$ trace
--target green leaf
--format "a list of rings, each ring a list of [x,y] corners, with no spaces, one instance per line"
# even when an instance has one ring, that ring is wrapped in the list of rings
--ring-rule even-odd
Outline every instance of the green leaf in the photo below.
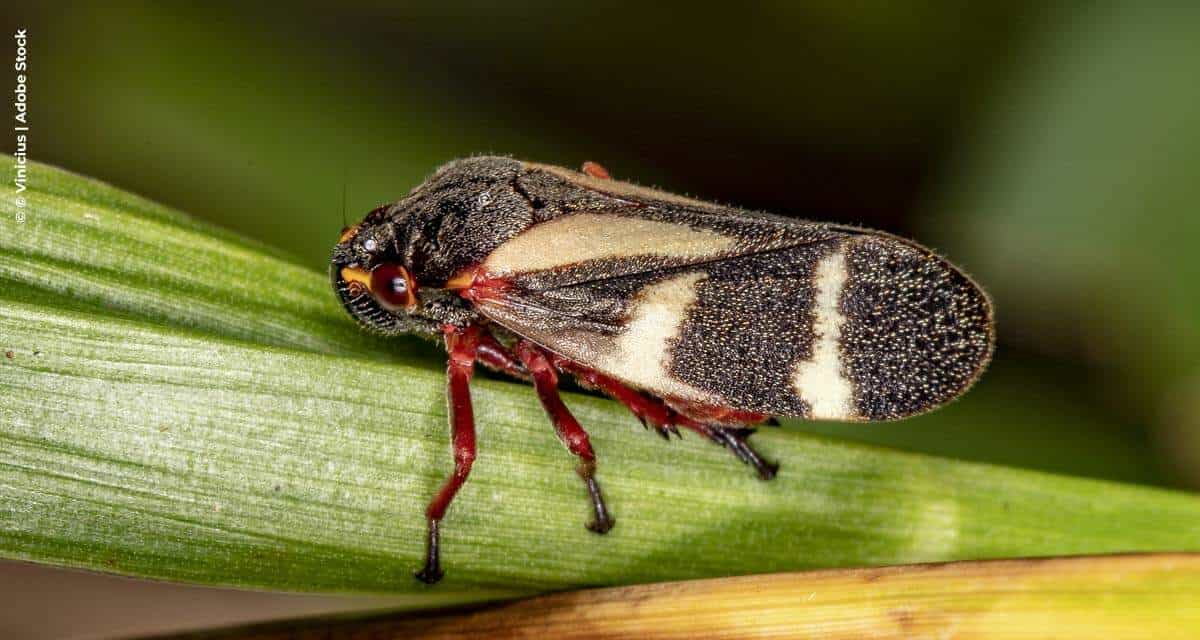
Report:
[[[11,353],[0,359],[0,556],[149,577],[270,589],[427,594],[435,601],[490,598],[584,585],[611,585],[799,569],[1018,556],[1200,549],[1200,498],[1180,493],[893,452],[780,429],[766,429],[754,437],[763,453],[783,464],[780,478],[764,484],[725,451],[690,436],[667,444],[643,431],[623,408],[603,398],[568,394],[567,401],[590,432],[600,459],[600,478],[619,522],[607,537],[587,533],[585,492],[528,387],[484,378],[474,386],[480,452],[474,473],[444,523],[445,582],[430,590],[411,578],[423,552],[423,507],[451,468],[441,370],[436,349],[414,340],[384,340],[363,335],[339,307],[324,274],[295,264],[268,250],[104,185],[42,165],[32,165],[25,223],[17,223],[12,187],[0,194],[0,348]]]

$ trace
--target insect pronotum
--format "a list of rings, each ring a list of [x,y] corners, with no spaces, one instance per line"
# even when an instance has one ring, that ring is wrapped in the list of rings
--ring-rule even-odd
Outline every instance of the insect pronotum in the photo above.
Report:
[[[467,478],[475,457],[475,434],[469,384],[475,362],[532,383],[560,439],[575,457],[595,515],[587,528],[602,534],[614,526],[596,478],[597,459],[586,433],[557,395],[558,375],[564,373],[616,399],[665,437],[683,427],[728,448],[766,480],[777,471],[746,443],[755,425],[783,416],[840,421],[894,420],[929,411],[963,394],[981,374],[992,353],[993,315],[987,295],[963,272],[920,245],[888,234],[847,226],[795,220],[707,203],[610,179],[603,167],[587,162],[581,172],[498,157],[479,157],[448,163],[404,199],[372,210],[360,224],[344,230],[332,254],[330,276],[343,306],[367,328],[389,335],[413,333],[443,340],[449,356],[447,378],[455,471],[429,504],[426,564],[415,576],[429,584],[441,578],[438,530],[450,503]]]

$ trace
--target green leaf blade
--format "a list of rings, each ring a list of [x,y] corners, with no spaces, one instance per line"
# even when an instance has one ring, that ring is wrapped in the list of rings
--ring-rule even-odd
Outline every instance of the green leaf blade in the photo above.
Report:
[[[27,222],[16,224],[13,196],[0,203],[5,233],[0,238],[0,275],[29,295],[39,291],[42,304],[57,306],[90,306],[194,330],[256,342],[329,353],[350,353],[374,358],[411,349],[412,342],[383,342],[340,318],[326,278],[314,278],[313,270],[299,266],[272,250],[129,195],[122,195],[110,186],[35,163],[30,189],[23,195],[27,202]]]

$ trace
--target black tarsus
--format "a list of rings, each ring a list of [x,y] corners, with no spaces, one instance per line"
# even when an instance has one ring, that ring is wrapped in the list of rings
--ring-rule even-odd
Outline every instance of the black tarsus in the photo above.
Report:
[[[755,432],[754,428],[709,426],[703,434],[714,442],[728,448],[743,462],[753,467],[761,480],[771,480],[776,476],[779,467],[777,463],[768,462],[749,445],[747,438]]]
[[[599,534],[605,534],[614,527],[615,521],[609,513],[601,492],[593,474],[587,474],[583,476],[592,505],[594,516],[593,520],[585,524],[586,529]]]
[[[427,584],[435,584],[443,578],[444,574],[440,566],[438,520],[429,520],[428,525],[427,550],[426,561],[422,569],[414,574],[417,579]]]

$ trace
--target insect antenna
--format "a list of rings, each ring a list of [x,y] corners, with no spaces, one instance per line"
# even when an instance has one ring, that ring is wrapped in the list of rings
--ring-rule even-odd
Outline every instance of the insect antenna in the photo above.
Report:
[[[343,224],[342,227],[343,233],[348,227],[348,221],[346,216],[347,186],[348,173],[345,159],[344,158],[342,169],[343,178],[342,183],[342,191],[341,204],[342,220]]]

